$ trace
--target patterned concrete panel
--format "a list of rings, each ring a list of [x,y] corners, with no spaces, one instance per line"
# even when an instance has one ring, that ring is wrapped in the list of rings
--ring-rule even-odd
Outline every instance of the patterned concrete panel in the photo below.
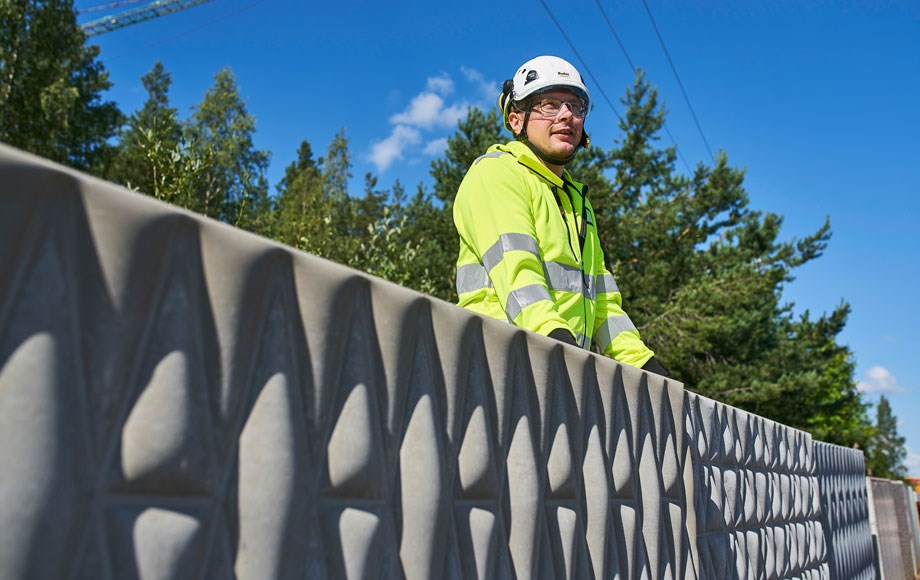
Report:
[[[873,580],[878,577],[878,572],[869,519],[869,504],[866,483],[864,457],[861,451],[815,441],[816,470],[820,489],[822,521],[827,541],[828,562],[832,579]]]
[[[697,536],[700,577],[718,579],[823,579],[830,578],[811,437],[807,434],[686,391],[684,404],[686,431],[692,452],[695,480],[695,510],[698,520]]]
[[[910,543],[914,572],[915,576],[920,576],[920,519],[919,519],[917,493],[909,486],[905,485],[904,492],[906,500],[905,501],[907,507],[905,511],[905,518],[910,525],[909,531],[909,535],[912,541]]]
[[[878,539],[882,577],[886,580],[914,580],[916,576],[911,544],[914,540],[909,518],[917,518],[916,506],[909,502],[906,494],[907,488],[902,482],[872,478],[868,478]]]
[[[634,578],[691,580],[700,577],[691,449],[680,422],[686,416],[682,386],[457,308],[0,146],[0,464],[0,578],[152,579],[165,578]],[[778,566],[804,574],[811,570],[814,529],[795,461],[781,467],[770,481],[783,501],[768,518],[785,550]],[[810,549],[785,562],[793,533]],[[737,538],[733,549],[758,550],[736,525]],[[784,436],[770,445],[800,445]]]

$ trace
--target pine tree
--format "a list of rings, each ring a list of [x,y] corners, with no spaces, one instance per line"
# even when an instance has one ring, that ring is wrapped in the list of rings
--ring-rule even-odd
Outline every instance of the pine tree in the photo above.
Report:
[[[876,408],[876,418],[875,431],[866,454],[866,465],[868,474],[875,477],[890,479],[902,479],[905,474],[905,468],[903,462],[906,457],[905,443],[906,439],[898,434],[896,417],[892,413],[890,405],[886,397],[882,394]]]
[[[324,183],[324,194],[329,200],[340,201],[348,198],[348,183],[352,176],[350,154],[345,129],[343,128],[338,131],[329,145],[326,156],[321,159],[322,171]]]
[[[783,423],[808,431],[818,440],[841,445],[865,448],[869,445],[873,429],[868,416],[868,405],[857,388],[854,378],[855,365],[851,351],[836,341],[845,326],[850,307],[844,303],[828,314],[812,320],[808,311],[796,319],[784,316],[780,321],[778,346],[767,356],[768,365],[780,369],[791,369],[777,378],[782,396],[759,403],[756,411],[770,417],[781,417]]]
[[[458,248],[458,237],[454,226],[452,212],[454,197],[469,167],[495,143],[504,142],[502,121],[494,110],[487,113],[472,107],[468,112],[467,117],[459,122],[457,132],[448,138],[448,146],[443,157],[432,161],[430,174],[434,181],[433,190],[430,194],[421,184],[406,210],[409,216],[405,233],[410,242],[424,245],[425,250],[416,259],[420,270],[428,273],[429,287],[434,296],[456,303],[455,271]]]
[[[329,218],[324,230],[326,241],[322,249],[315,249],[320,256],[343,264],[352,265],[361,242],[366,230],[356,223],[357,215],[357,204],[348,191],[352,165],[348,139],[343,127],[336,134],[328,146],[326,154],[319,163],[322,180],[322,198],[329,208]]]
[[[498,114],[493,110],[485,113],[475,107],[468,110],[467,117],[459,122],[457,132],[448,138],[448,146],[443,157],[432,161],[430,173],[434,181],[434,198],[450,207],[462,181],[473,162],[479,157],[493,144],[506,141],[502,136],[503,126]]]
[[[821,255],[831,235],[828,221],[804,239],[780,240],[781,216],[750,209],[742,170],[731,166],[725,153],[720,151],[712,167],[700,163],[689,177],[675,171],[676,150],[658,145],[665,114],[656,92],[640,74],[624,99],[627,111],[620,125],[623,134],[609,153],[591,149],[571,168],[576,179],[588,181],[606,257],[623,293],[625,308],[659,358],[690,388],[716,399],[845,444],[865,442],[869,431],[866,407],[855,387],[851,351],[836,342],[849,310],[846,304],[812,322],[807,313],[799,319],[792,316],[792,304],[782,303],[782,287],[793,279],[794,269]],[[615,173],[612,182],[605,178],[608,167]]]
[[[278,194],[274,200],[273,224],[271,235],[278,241],[314,254],[324,256],[329,254],[328,246],[331,241],[329,234],[333,217],[332,201],[324,195],[324,182],[320,167],[314,159],[310,144],[305,139],[299,147],[297,159],[286,168],[284,176],[277,186]]]
[[[113,152],[108,142],[121,122],[121,114],[114,102],[103,101],[101,94],[110,87],[107,71],[98,59],[98,46],[84,46],[85,37],[77,24],[72,0],[4,0],[0,5],[0,141],[82,170],[103,174]]]

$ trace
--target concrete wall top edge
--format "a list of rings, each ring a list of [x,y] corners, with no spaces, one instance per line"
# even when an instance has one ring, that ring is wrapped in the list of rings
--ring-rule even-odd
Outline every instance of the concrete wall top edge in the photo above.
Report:
[[[569,361],[583,363],[593,356],[599,372],[611,375],[622,365],[622,372],[634,379],[648,373],[648,380],[655,384],[665,383],[669,390],[681,391],[684,386],[679,381],[660,377],[577,348],[562,344],[550,338],[523,331],[505,322],[481,316],[434,297],[426,295],[338,263],[299,250],[129,189],[83,173],[48,160],[0,143],[0,168],[7,177],[7,187],[15,187],[23,180],[35,180],[36,174],[61,175],[73,178],[73,187],[65,194],[81,197],[93,231],[102,262],[106,261],[107,236],[117,237],[122,231],[144,229],[127,227],[123,221],[150,223],[185,218],[198,229],[206,270],[212,257],[222,264],[234,262],[234,269],[248,271],[269,254],[278,252],[288,255],[297,280],[301,280],[308,271],[312,277],[317,272],[327,282],[334,279],[340,285],[359,277],[379,292],[370,292],[375,301],[404,306],[418,300],[428,301],[434,316],[465,326],[474,318],[479,320],[486,335],[494,334],[500,341],[508,341],[518,334],[524,335],[530,349],[545,353],[560,347]],[[116,247],[131,244],[134,240],[119,239]],[[116,227],[120,233],[110,232]],[[114,223],[115,216],[121,223]]]

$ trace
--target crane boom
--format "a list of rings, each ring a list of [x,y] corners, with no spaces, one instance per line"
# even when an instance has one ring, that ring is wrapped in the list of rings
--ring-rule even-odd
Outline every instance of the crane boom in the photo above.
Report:
[[[83,24],[81,28],[87,37],[91,37],[168,14],[208,2],[213,0],[157,0],[143,6],[93,20]]]

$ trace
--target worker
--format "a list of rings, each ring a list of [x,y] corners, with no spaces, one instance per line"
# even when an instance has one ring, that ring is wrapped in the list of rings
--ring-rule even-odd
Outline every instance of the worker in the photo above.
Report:
[[[541,56],[524,63],[510,79],[504,82],[498,101],[505,127],[516,140],[491,146],[486,153],[474,161],[459,188],[452,212],[461,241],[457,266],[458,304],[482,315],[511,322],[517,326],[589,350],[592,340],[599,352],[623,363],[668,376],[622,307],[622,297],[612,274],[607,270],[592,208],[586,197],[586,187],[574,180],[565,168],[590,141],[584,126],[590,103],[589,92],[579,72],[569,62],[554,56]]]

